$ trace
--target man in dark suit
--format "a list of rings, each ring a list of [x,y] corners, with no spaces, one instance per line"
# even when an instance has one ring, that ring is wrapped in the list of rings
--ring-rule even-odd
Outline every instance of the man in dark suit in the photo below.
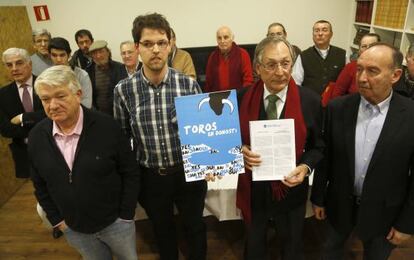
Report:
[[[414,232],[414,180],[412,172],[414,164],[414,102],[392,91],[392,85],[399,80],[401,73],[402,54],[392,46],[384,43],[375,43],[357,59],[357,81],[359,94],[342,97],[332,101],[327,108],[324,134],[326,142],[325,158],[316,172],[311,199],[317,219],[327,219],[327,238],[324,246],[323,259],[342,259],[344,243],[354,229],[364,247],[364,259],[387,259],[393,248],[408,239]]]
[[[68,66],[58,65],[45,70],[37,79],[35,87],[48,117],[30,131],[28,148],[32,178],[35,190],[35,196],[46,213],[52,226],[59,229],[63,232],[68,243],[80,252],[84,259],[112,259],[112,254],[118,259],[125,259],[132,260],[137,259],[136,246],[134,216],[139,188],[139,169],[126,137],[117,123],[109,116],[86,108],[81,106],[81,88],[72,69]]]
[[[9,146],[12,154],[15,165],[16,178],[27,178],[30,176],[29,165],[27,157],[27,139],[30,129],[45,116],[43,110],[40,100],[33,89],[33,85],[35,78],[32,74],[32,68],[30,56],[26,50],[17,48],[10,48],[2,53],[2,60],[10,76],[14,81],[8,85],[0,88],[0,132],[3,137],[12,138],[12,142]]]
[[[269,218],[273,218],[281,243],[281,258],[296,260],[304,259],[302,244],[302,232],[305,215],[308,186],[308,176],[316,165],[322,158],[323,143],[321,133],[321,109],[319,96],[306,88],[298,88],[291,76],[293,60],[293,50],[291,46],[285,39],[276,37],[268,37],[260,42],[256,48],[255,53],[254,65],[257,73],[261,79],[243,95],[240,110],[240,118],[243,146],[243,153],[247,170],[245,174],[239,175],[237,194],[237,206],[241,209],[247,232],[247,238],[245,254],[245,259],[266,259],[266,237]],[[252,181],[251,171],[253,167],[261,165],[263,156],[250,150],[249,122],[255,120],[278,119],[289,119],[294,119],[295,126],[296,156],[296,167],[281,181]]]

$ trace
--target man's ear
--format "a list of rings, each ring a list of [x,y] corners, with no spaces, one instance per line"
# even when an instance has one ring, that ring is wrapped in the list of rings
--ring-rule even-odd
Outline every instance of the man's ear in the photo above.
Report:
[[[260,64],[258,63],[256,63],[254,68],[257,75],[260,75]]]
[[[394,69],[394,71],[392,77],[392,84],[396,83],[400,78],[402,74],[402,69]]]

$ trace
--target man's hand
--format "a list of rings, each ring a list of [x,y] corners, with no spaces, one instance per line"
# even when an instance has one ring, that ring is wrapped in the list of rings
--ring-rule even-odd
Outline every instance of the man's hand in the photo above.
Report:
[[[243,158],[244,156],[245,167],[250,170],[252,170],[252,167],[255,166],[259,166],[261,163],[260,155],[251,151],[250,148],[250,146],[244,145],[242,147]]]
[[[302,164],[298,166],[286,176],[284,178],[282,181],[285,185],[289,187],[293,187],[298,185],[301,184],[309,171],[308,167],[306,165]]]
[[[320,207],[314,204],[312,204],[313,211],[315,215],[315,218],[319,220],[324,220],[326,218],[326,214],[325,209],[324,207]]]
[[[65,222],[66,221],[62,221],[59,225],[58,227],[60,231],[64,232],[68,227],[67,226]]]
[[[19,115],[17,115],[10,120],[11,123],[16,125],[20,125],[21,123],[21,119],[20,121],[21,115],[20,113]]]
[[[399,245],[411,238],[411,235],[409,234],[404,233],[400,232],[393,227],[392,227],[388,235],[387,236],[388,241],[393,244],[395,245]]]

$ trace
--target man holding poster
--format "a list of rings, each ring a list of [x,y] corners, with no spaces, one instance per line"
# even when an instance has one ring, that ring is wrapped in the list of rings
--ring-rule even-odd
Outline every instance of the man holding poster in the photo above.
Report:
[[[114,90],[114,117],[120,122],[123,129],[135,141],[137,152],[137,157],[142,169],[141,192],[139,199],[152,223],[160,254],[161,260],[178,260],[178,248],[173,216],[174,204],[176,205],[184,226],[185,236],[187,241],[188,255],[185,259],[196,260],[203,260],[206,256],[206,229],[202,217],[207,186],[205,180],[190,182],[185,181],[174,101],[174,97],[201,93],[200,87],[195,80],[168,67],[167,61],[170,50],[171,29],[167,20],[160,14],[154,13],[146,15],[139,16],[134,20],[132,32],[135,44],[139,51],[143,64],[142,68],[131,77],[120,82]]]
[[[276,37],[269,37],[262,40],[256,47],[254,61],[255,70],[261,79],[243,95],[240,106],[240,120],[246,173],[239,175],[239,180],[237,192],[237,206],[241,211],[246,225],[247,235],[245,259],[267,259],[266,255],[267,241],[266,236],[269,219],[273,218],[281,243],[281,253],[282,259],[304,259],[302,245],[302,231],[306,208],[305,206],[308,192],[308,176],[316,165],[322,158],[323,143],[321,135],[321,110],[319,96],[305,88],[298,88],[291,76],[293,58],[291,45],[284,39]],[[250,150],[250,137],[249,122],[259,120],[272,120],[275,119],[294,119],[296,166],[282,181],[252,181],[251,169],[262,164],[261,155]]]

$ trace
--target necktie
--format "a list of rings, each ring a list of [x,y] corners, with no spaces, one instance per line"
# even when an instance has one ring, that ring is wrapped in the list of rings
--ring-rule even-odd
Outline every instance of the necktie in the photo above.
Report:
[[[21,85],[21,86],[23,89],[22,102],[25,112],[33,112],[33,107],[31,98],[29,92],[27,88],[29,86],[26,84]]]
[[[277,119],[277,110],[276,101],[280,98],[276,95],[269,95],[268,97],[267,95],[268,102],[269,102],[266,110],[267,118],[268,119]]]

